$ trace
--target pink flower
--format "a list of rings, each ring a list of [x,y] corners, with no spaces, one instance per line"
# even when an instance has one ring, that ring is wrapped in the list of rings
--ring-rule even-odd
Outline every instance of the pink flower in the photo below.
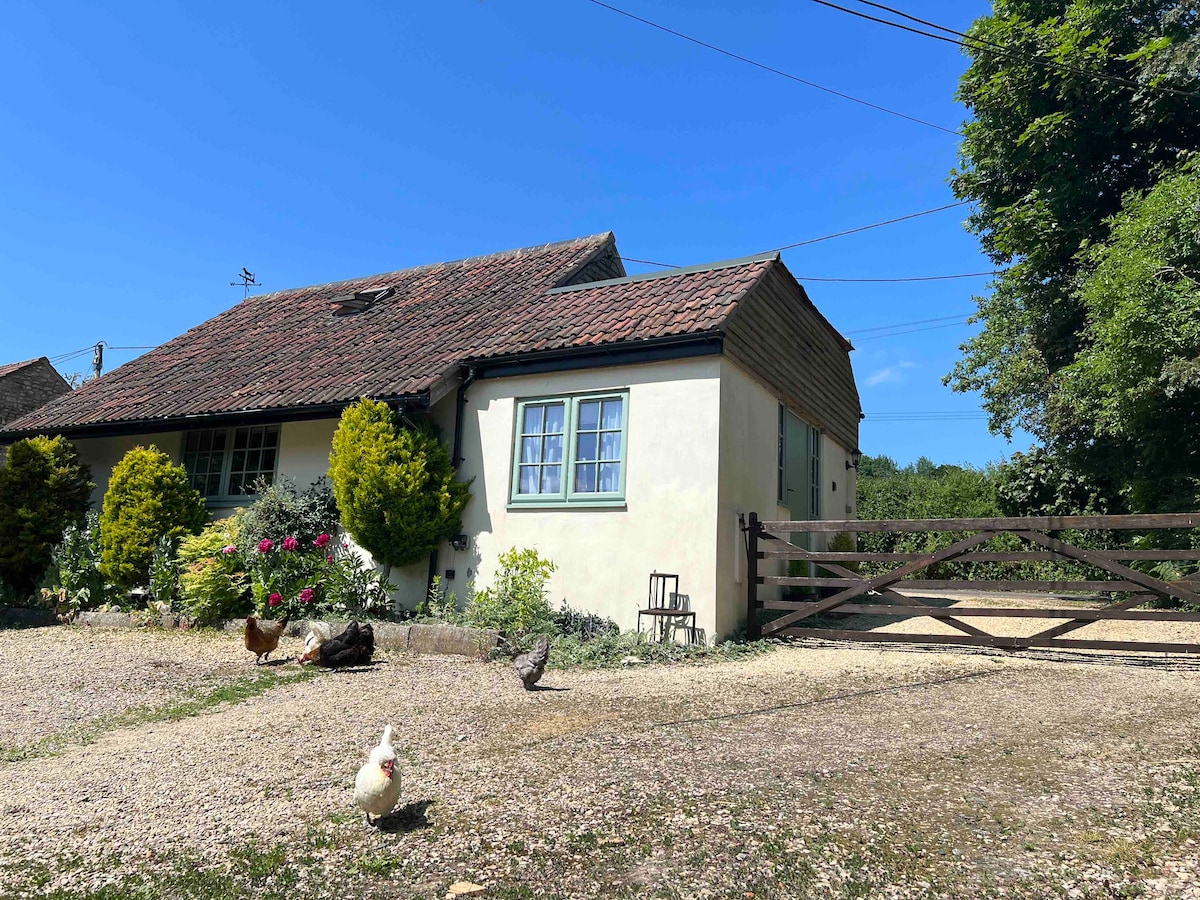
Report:
[[[333,556],[331,555],[327,555],[326,558],[326,563],[330,565],[333,561]]]
[[[323,548],[329,544],[331,540],[331,536],[322,532],[313,542],[317,548]]]
[[[300,591],[299,596],[299,602],[302,604],[307,604],[313,600],[315,592],[312,588],[305,588]]]
[[[272,593],[267,600],[270,607],[278,607],[284,601],[280,593]]]
[[[269,539],[264,539],[259,542],[257,549],[259,553],[268,553],[275,547],[274,542]]]
[[[237,552],[237,546],[232,544],[227,546],[222,549],[222,554],[229,555]]]
[[[291,552],[296,550],[299,544],[298,540],[293,536],[289,536],[282,542],[282,548],[286,551]]]

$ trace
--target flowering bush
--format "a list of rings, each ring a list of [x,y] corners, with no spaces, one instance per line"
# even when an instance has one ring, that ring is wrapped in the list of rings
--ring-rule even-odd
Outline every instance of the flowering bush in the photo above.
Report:
[[[268,538],[261,539],[255,551],[247,554],[245,561],[256,608],[276,618],[286,613],[296,618],[323,615],[385,615],[389,608],[388,594],[394,587],[350,550],[347,542],[335,547],[329,533],[321,533],[306,546],[293,535],[286,535],[278,543]]]

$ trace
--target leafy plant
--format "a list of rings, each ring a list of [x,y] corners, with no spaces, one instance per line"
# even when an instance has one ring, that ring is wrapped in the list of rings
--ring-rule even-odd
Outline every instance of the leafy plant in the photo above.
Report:
[[[547,582],[557,567],[552,561],[543,558],[533,549],[516,550],[515,546],[499,556],[500,569],[491,587],[475,590],[466,609],[466,620],[474,626],[498,629],[511,638],[519,638],[530,633],[551,633],[554,629],[554,613],[547,598]]]
[[[427,617],[450,623],[458,623],[465,620],[463,612],[459,607],[459,600],[456,593],[447,589],[443,580],[440,576],[434,576],[426,597],[418,606],[416,612],[418,617]]]
[[[434,425],[426,420],[416,424],[404,421],[384,403],[365,399],[345,409],[333,438],[330,460],[330,475],[343,526],[356,542],[389,567],[408,565],[428,556],[443,541],[460,530],[462,512],[470,498],[469,483],[457,482],[449,454]]]
[[[241,554],[237,551],[236,523],[227,519],[211,523],[198,534],[187,537],[180,542],[176,557],[179,574],[179,587],[183,609],[200,622],[211,622],[245,612],[249,604],[246,599],[247,580]]]
[[[67,527],[81,522],[88,507],[90,494],[94,487],[90,480],[90,469],[80,462],[76,448],[61,436],[52,437],[37,436],[12,443],[0,468],[0,578],[22,596],[29,596],[50,565],[53,547],[60,542]]]
[[[857,541],[854,534],[846,532],[839,532],[828,542],[827,550],[831,552],[854,552],[857,548]],[[848,561],[840,563],[843,567],[855,572],[859,571],[860,563],[857,561]]]
[[[81,525],[68,525],[63,534],[61,542],[53,549],[51,559],[51,579],[64,594],[64,598],[72,613],[106,605],[113,591],[100,571],[101,552],[100,519],[98,512],[88,510]]]
[[[293,479],[285,476],[273,482],[259,481],[253,486],[257,494],[253,504],[240,513],[240,534],[246,546],[255,546],[264,539],[278,541],[287,536],[293,536],[304,546],[309,546],[322,534],[335,534],[339,523],[339,515],[332,488],[327,479],[322,477],[302,491]]]
[[[148,575],[150,592],[154,600],[170,608],[174,607],[178,599],[179,574],[175,559],[179,540],[168,535],[161,535],[155,546]]]
[[[366,564],[358,554],[343,547],[333,553],[333,559],[323,577],[324,594],[320,607],[321,613],[360,615],[383,617],[391,611],[390,593],[397,588],[380,572]]]
[[[589,641],[601,637],[609,637],[620,633],[620,628],[612,619],[571,607],[564,600],[560,609],[553,614],[553,620],[556,631],[563,636],[573,636],[582,641]]]
[[[114,468],[104,500],[101,518],[102,562],[100,568],[111,582],[125,589],[147,583],[155,543],[163,536],[178,538],[199,533],[209,518],[203,497],[191,486],[185,468],[172,463],[169,456],[156,448],[139,446],[129,450]]]

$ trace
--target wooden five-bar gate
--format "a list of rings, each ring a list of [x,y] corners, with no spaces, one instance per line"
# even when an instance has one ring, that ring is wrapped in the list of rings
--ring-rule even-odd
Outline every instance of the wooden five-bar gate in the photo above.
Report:
[[[1050,648],[1200,653],[1200,643],[1070,639],[1061,636],[1098,621],[1200,622],[1200,613],[1163,609],[1136,609],[1158,597],[1200,607],[1200,578],[1167,581],[1122,564],[1136,560],[1200,560],[1200,549],[1093,550],[1076,547],[1054,534],[1070,530],[1114,530],[1190,529],[1200,527],[1200,514],[905,520],[762,521],[752,512],[743,522],[747,551],[747,636],[751,639],[773,635],[844,640],[977,645],[1009,649]],[[1112,577],[1101,580],[939,580],[909,577],[932,565],[951,562],[1008,563],[1038,560],[1068,560],[1089,565]],[[1067,592],[1107,592],[1118,595],[1114,603],[1093,609],[970,606],[938,607],[895,590],[898,586],[907,591],[947,590]],[[922,553],[832,552],[806,550],[791,541],[795,533],[944,532],[966,534],[943,549]],[[805,628],[805,620],[826,613],[866,614],[899,617],[929,617],[956,630],[959,634],[918,634],[843,628]],[[1028,636],[998,636],[962,620],[992,617],[1065,620]],[[765,585],[815,587],[830,595],[820,599],[761,599],[760,588]],[[761,575],[761,560],[808,560],[810,576]],[[1016,536],[1032,549],[988,552],[979,547],[1002,533]],[[881,574],[867,577],[847,566],[864,562],[897,564]],[[760,609],[784,611],[782,616],[761,624]],[[825,570],[827,576],[816,576],[816,567]]]

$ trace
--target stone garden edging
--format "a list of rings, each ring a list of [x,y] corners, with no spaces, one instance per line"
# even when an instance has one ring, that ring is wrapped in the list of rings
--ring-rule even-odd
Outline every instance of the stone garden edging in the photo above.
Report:
[[[500,644],[499,631],[441,624],[405,624],[381,622],[372,622],[377,647],[384,650],[409,652],[417,654],[445,654],[475,657],[483,657]],[[186,629],[192,626],[186,618],[171,614],[155,617],[146,617],[117,612],[80,612],[71,623],[83,627],[124,628],[155,626],[171,629]],[[289,623],[286,632],[289,636],[303,638],[309,629],[309,619]],[[244,628],[244,619],[234,619],[221,622],[216,625],[224,631],[241,633]],[[345,627],[346,621],[327,620],[336,633]]]

